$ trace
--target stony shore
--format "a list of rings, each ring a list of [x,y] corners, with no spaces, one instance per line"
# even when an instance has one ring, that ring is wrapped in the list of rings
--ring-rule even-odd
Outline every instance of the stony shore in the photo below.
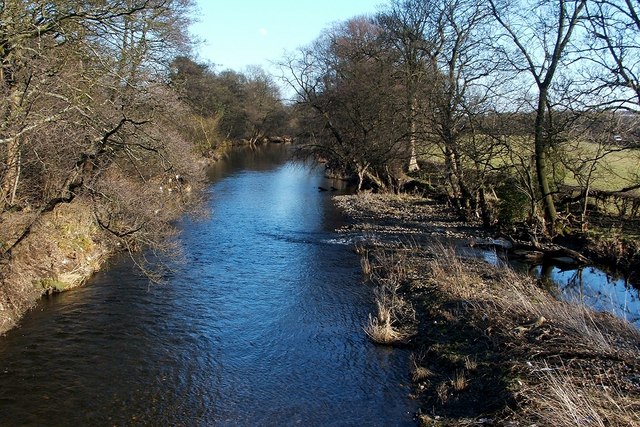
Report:
[[[366,194],[359,196],[339,196],[334,199],[351,221],[340,231],[360,233],[368,237],[355,248],[361,257],[364,272],[368,275],[377,303],[377,313],[372,313],[367,333],[380,343],[409,347],[413,353],[414,396],[420,403],[419,422],[423,425],[479,425],[548,426],[598,425],[619,426],[640,425],[640,330],[609,314],[597,313],[583,306],[559,301],[538,281],[504,267],[495,267],[477,258],[460,256],[460,248],[491,237],[478,226],[460,223],[446,206],[427,199],[404,196]]]

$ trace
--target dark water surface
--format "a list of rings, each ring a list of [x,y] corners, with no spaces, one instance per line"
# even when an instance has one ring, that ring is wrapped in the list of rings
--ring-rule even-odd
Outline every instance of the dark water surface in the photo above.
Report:
[[[83,288],[47,299],[25,317],[19,328],[0,339],[0,425],[339,425],[376,426],[411,425],[415,403],[408,398],[409,353],[377,347],[368,342],[361,328],[372,306],[370,291],[362,284],[357,256],[331,232],[341,219],[330,203],[329,193],[318,192],[317,186],[330,186],[318,171],[284,162],[285,149],[273,147],[265,152],[242,156],[234,155],[211,171],[210,219],[182,221],[185,263],[176,267],[167,285],[151,285],[137,274],[126,257],[115,261]]]

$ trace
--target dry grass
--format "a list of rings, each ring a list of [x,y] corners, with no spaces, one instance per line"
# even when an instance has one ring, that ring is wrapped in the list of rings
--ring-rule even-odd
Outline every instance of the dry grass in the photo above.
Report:
[[[448,382],[442,382],[436,387],[436,391],[437,395],[439,401],[444,404],[445,403],[449,400],[450,390],[450,383]]]
[[[615,387],[594,384],[589,386],[576,385],[574,375],[568,373],[564,367],[551,368],[546,363],[536,370],[544,386],[534,392],[532,397],[534,415],[541,420],[553,420],[554,427],[570,427],[575,425],[622,427],[640,425],[640,402],[628,398]]]
[[[476,357],[472,357],[467,355],[464,357],[464,361],[465,367],[468,371],[475,371],[478,367],[478,365]]]
[[[559,301],[533,278],[508,269],[495,267],[476,259],[461,259],[453,248],[437,244],[427,248],[399,247],[390,241],[378,243],[385,249],[367,247],[367,264],[370,270],[369,278],[375,289],[376,313],[370,316],[371,327],[381,329],[384,342],[400,339],[396,332],[401,331],[406,318],[415,318],[417,335],[410,341],[418,355],[413,360],[412,378],[416,384],[416,397],[422,400],[422,412],[418,418],[425,425],[483,425],[483,419],[491,419],[494,425],[530,425],[562,427],[572,425],[640,426],[640,332],[628,323],[609,314],[597,313],[581,305]],[[388,225],[374,225],[380,237],[388,230],[395,232],[405,226],[402,215],[406,215],[412,224],[421,221],[432,222],[434,215],[443,218],[437,210],[410,215],[413,204],[403,207],[392,198],[393,209],[404,213],[396,216],[383,206],[380,216]],[[357,220],[371,225],[378,205],[384,206],[384,198],[376,199],[376,206],[362,206]],[[410,234],[420,242],[435,241],[440,234],[421,236]],[[448,231],[454,222],[439,222]]]
[[[583,305],[560,301],[543,288],[539,287],[533,278],[519,274],[508,268],[496,268],[477,261],[459,259],[450,248],[436,246],[431,249],[435,256],[427,264],[430,286],[437,289],[449,301],[462,301],[471,308],[466,321],[475,325],[499,347],[507,350],[512,354],[513,372],[528,372],[520,386],[523,399],[525,421],[535,418],[541,425],[565,426],[582,425],[607,426],[640,425],[640,391],[637,386],[626,384],[627,389],[635,389],[631,394],[618,391],[612,383],[615,379],[602,379],[604,374],[595,368],[602,364],[606,373],[611,360],[631,370],[640,359],[640,332],[629,324],[608,314],[597,313]],[[438,398],[444,405],[452,391],[464,391],[468,386],[466,374],[477,368],[477,361],[467,355],[464,359],[464,369],[458,369],[449,384],[440,384],[436,390]],[[565,369],[563,362],[577,358],[571,369]],[[545,364],[542,368],[528,361],[544,359]],[[441,319],[448,319],[452,314],[440,310]],[[451,322],[460,321],[458,317]]]
[[[468,385],[468,381],[463,370],[458,370],[455,375],[453,379],[451,380],[451,384],[454,390],[458,392],[462,391],[466,389]]]
[[[387,345],[404,341],[412,335],[408,330],[397,326],[414,317],[412,313],[412,308],[398,293],[399,286],[393,282],[387,281],[383,281],[378,284],[374,290],[376,309],[375,315],[369,315],[368,322],[364,328],[365,332],[371,340],[379,344],[383,344]]]
[[[477,261],[464,260],[456,256],[452,249],[436,246],[431,250],[437,254],[428,266],[432,282],[450,298],[464,301],[466,305],[474,307],[476,317],[503,322],[503,333],[517,337],[529,331],[551,325],[558,339],[562,339],[571,350],[581,348],[588,351],[609,354],[615,350],[608,333],[602,329],[621,331],[626,335],[640,339],[640,332],[627,323],[614,317],[595,312],[582,304],[565,302],[557,299],[546,290],[538,286],[534,278],[520,274],[507,267],[496,268]]]
[[[413,353],[411,357],[412,365],[412,380],[417,383],[426,381],[430,378],[434,376],[434,373],[429,369],[423,366],[422,363],[421,358],[416,357]]]
[[[369,278],[372,272],[372,266],[371,261],[369,255],[369,250],[361,247],[356,248],[356,253],[360,255],[360,261],[362,272],[365,277]]]
[[[446,246],[439,242],[437,242],[430,247],[429,251],[434,255],[432,261],[428,262],[428,267],[430,274],[432,280],[438,282],[438,287],[444,290],[450,295],[464,301],[469,301],[478,297],[478,292],[483,291],[480,282],[479,276],[468,271],[468,266],[465,265],[456,253],[454,248],[450,246]]]
[[[401,254],[391,253],[381,249],[372,251],[364,251],[361,260],[366,275],[374,286],[374,294],[376,310],[375,314],[370,314],[367,323],[364,328],[366,334],[373,341],[379,344],[387,345],[408,340],[412,333],[407,325],[415,322],[415,312],[411,304],[402,297],[400,290],[407,277],[407,264],[405,256]]]
[[[396,343],[405,340],[408,336],[395,328],[390,322],[381,320],[377,317],[375,317],[370,314],[364,330],[368,337],[374,342],[379,344],[388,345]]]

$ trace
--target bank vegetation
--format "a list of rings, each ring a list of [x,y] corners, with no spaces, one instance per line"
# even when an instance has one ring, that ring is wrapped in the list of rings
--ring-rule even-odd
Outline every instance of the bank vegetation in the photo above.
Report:
[[[352,180],[361,197],[338,198],[338,203],[354,220],[349,231],[371,236],[357,247],[367,282],[372,286],[375,306],[363,330],[375,343],[400,345],[413,350],[415,394],[422,408],[418,418],[425,425],[596,425],[623,426],[640,424],[640,336],[634,326],[609,314],[597,313],[581,305],[560,301],[536,279],[461,256],[447,245],[467,246],[476,239],[498,237],[541,258],[551,253],[567,255],[572,262],[603,261],[632,275],[640,271],[640,132],[639,121],[640,7],[626,0],[389,0],[375,15],[355,17],[327,28],[314,42],[289,55],[281,64],[288,82],[296,93],[297,111],[306,131],[301,136],[300,154],[323,161],[330,175]]]
[[[192,0],[69,1],[4,0],[0,4],[0,333],[8,330],[42,293],[57,292],[82,283],[114,251],[126,251],[152,279],[160,279],[163,273],[149,262],[157,251],[173,252],[168,238],[177,232],[172,225],[181,213],[198,209],[206,164],[216,158],[229,143],[255,143],[277,134],[275,128],[285,122],[286,111],[273,80],[257,67],[245,73],[217,70],[212,65],[198,63],[191,55],[194,45],[187,32],[194,13]]]
[[[294,52],[281,64],[287,80],[296,93],[297,109],[304,127],[302,154],[322,159],[332,175],[352,179],[358,189],[396,192],[411,191],[430,195],[441,194],[465,221],[480,218],[486,227],[494,227],[515,238],[526,238],[533,244],[567,235],[581,236],[573,241],[589,242],[593,255],[604,255],[608,248],[620,248],[611,261],[638,266],[638,225],[640,210],[640,130],[638,126],[638,62],[640,58],[640,16],[637,4],[622,0],[479,1],[475,0],[390,0],[373,16],[359,16],[326,29],[313,43]]]
[[[352,220],[344,232],[365,234],[356,249],[361,258],[366,286],[371,286],[374,308],[364,327],[365,332],[376,344],[400,346],[412,352],[413,397],[419,402],[418,421],[425,426],[509,425],[514,426],[630,426],[640,424],[640,332],[631,324],[611,314],[596,312],[580,303],[558,300],[543,281],[503,266],[496,266],[464,254],[469,240],[487,238],[479,222],[472,227],[458,219],[454,209],[423,197],[369,194],[365,196],[339,196],[336,201]]]

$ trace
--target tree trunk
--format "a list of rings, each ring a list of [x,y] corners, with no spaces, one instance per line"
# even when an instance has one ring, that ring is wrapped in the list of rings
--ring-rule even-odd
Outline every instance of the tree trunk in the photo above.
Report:
[[[364,183],[365,168],[361,168],[359,166],[357,171],[358,181],[356,191],[358,193],[360,193],[362,189],[363,181]]]
[[[455,154],[450,148],[448,144],[445,148],[445,166],[446,170],[447,180],[451,188],[451,195],[453,199],[459,202],[461,194],[460,190],[458,186],[457,174],[455,170],[457,164],[455,160]]]
[[[417,132],[417,124],[415,119],[417,110],[417,99],[413,96],[411,100],[410,111],[410,130],[409,151],[409,155],[410,155],[408,167],[408,172],[414,172],[420,169],[418,164],[416,152],[417,138],[416,136]]]
[[[479,190],[479,199],[481,211],[481,216],[483,224],[483,227],[487,228],[491,227],[492,224],[491,211],[486,199],[486,194],[485,190],[482,185]]]
[[[1,181],[1,204],[3,209],[14,204],[20,177],[21,167],[21,161],[20,144],[17,138],[13,138],[7,143],[6,150],[7,150],[5,159],[6,169]]]
[[[546,109],[547,89],[543,87],[540,91],[536,115],[534,144],[535,152],[535,160],[538,184],[542,199],[545,216],[546,225],[545,225],[547,232],[552,236],[555,232],[555,228],[557,220],[557,214],[553,197],[551,193],[548,175],[547,154],[547,144],[546,137],[544,133],[544,124]]]
[[[582,231],[586,231],[587,229],[587,216],[588,206],[590,187],[590,182],[588,182],[584,191],[583,202],[583,207],[581,215],[581,227]]]

